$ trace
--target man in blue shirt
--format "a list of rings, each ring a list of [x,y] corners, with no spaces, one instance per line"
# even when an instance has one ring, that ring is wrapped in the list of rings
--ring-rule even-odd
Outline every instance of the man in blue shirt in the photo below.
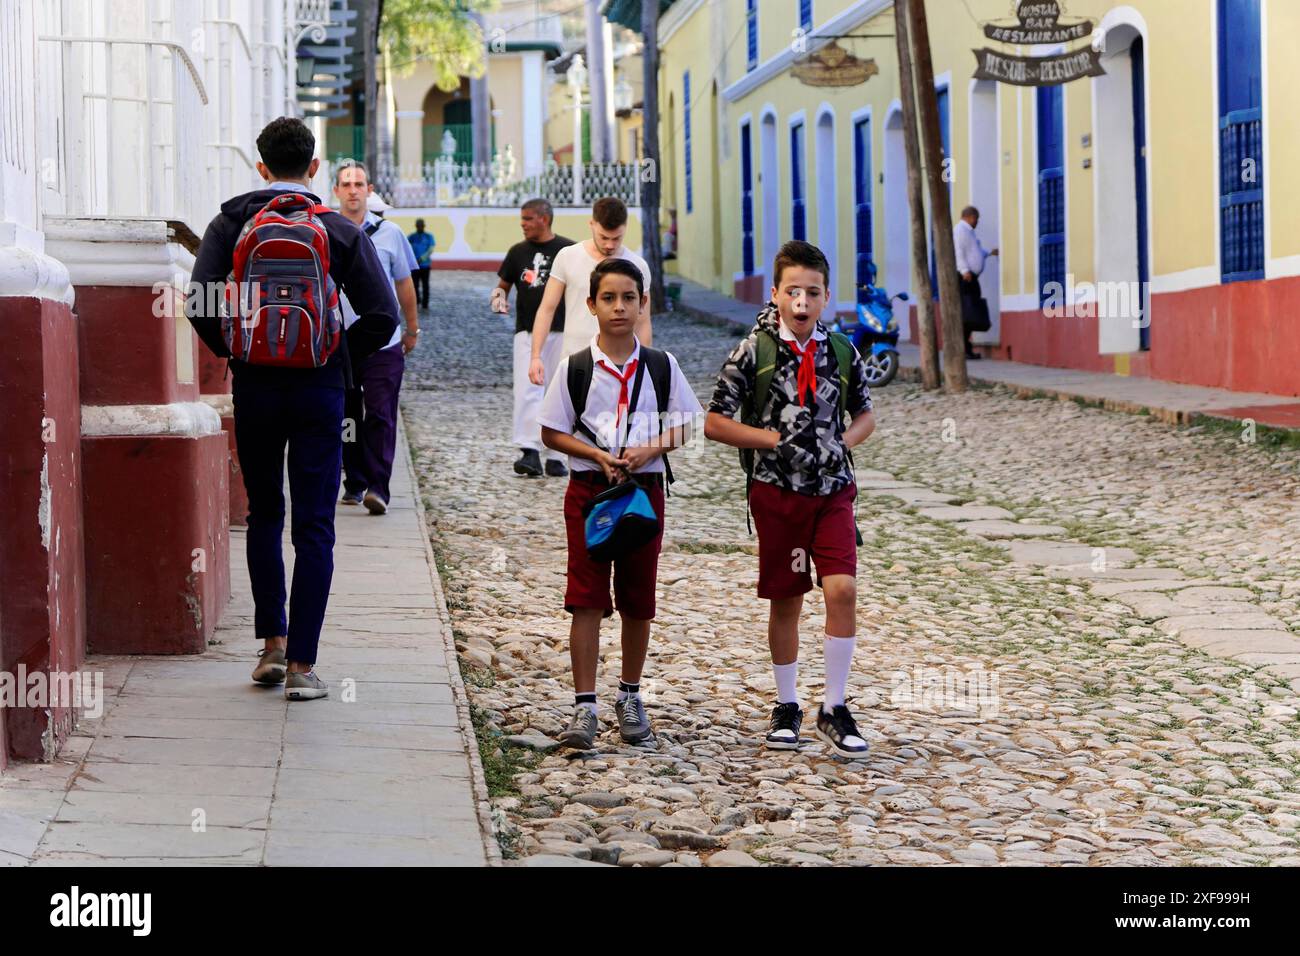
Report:
[[[390,482],[395,451],[399,393],[405,363],[404,355],[415,347],[420,333],[412,274],[418,263],[400,228],[366,208],[372,192],[365,166],[349,159],[336,168],[334,192],[340,203],[340,212],[369,238],[392,284],[404,318],[405,330],[396,329],[387,345],[364,360],[353,363],[354,385],[346,402],[343,462],[345,477],[343,503],[350,506],[362,503],[373,515],[385,514],[390,498]],[[346,325],[355,314],[345,296],[340,296]]]
[[[436,243],[435,239],[431,233],[425,231],[425,221],[418,218],[415,222],[415,232],[411,233],[407,238],[417,263],[417,270],[413,273],[420,307],[427,309],[429,302],[429,287],[428,283],[431,255]]]

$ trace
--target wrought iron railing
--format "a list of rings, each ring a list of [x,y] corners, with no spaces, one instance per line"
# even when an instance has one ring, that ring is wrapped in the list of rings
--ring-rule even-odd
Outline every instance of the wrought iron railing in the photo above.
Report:
[[[397,206],[464,206],[497,207],[516,206],[530,198],[545,198],[555,206],[589,206],[602,196],[617,196],[630,206],[640,206],[641,166],[634,163],[584,163],[580,182],[575,190],[574,166],[551,163],[538,175],[517,176],[512,151],[507,147],[506,153],[498,153],[491,164],[461,163],[445,158],[412,167],[381,162],[373,178],[376,190],[388,202]]]

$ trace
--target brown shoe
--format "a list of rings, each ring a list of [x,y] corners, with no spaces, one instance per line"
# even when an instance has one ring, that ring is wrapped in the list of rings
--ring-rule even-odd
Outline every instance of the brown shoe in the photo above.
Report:
[[[287,664],[285,650],[268,650],[264,649],[258,652],[259,662],[252,674],[253,680],[259,684],[276,685],[283,683],[286,678]]]

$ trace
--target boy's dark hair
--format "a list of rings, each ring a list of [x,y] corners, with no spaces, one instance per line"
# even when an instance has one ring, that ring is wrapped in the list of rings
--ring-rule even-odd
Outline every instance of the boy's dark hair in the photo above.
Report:
[[[625,276],[634,280],[639,297],[644,296],[644,278],[641,271],[635,264],[628,260],[620,258],[608,258],[603,260],[592,270],[590,278],[589,297],[594,301],[597,297],[601,280],[607,275],[616,274]]]
[[[553,223],[554,216],[552,204],[544,198],[535,198],[527,201],[521,206],[521,210],[530,210],[535,212],[545,219],[548,225]]]
[[[607,196],[597,200],[593,206],[592,217],[601,227],[607,230],[613,230],[626,225],[628,220],[628,214],[626,205],[622,200],[616,197]]]
[[[822,273],[825,285],[829,288],[829,264],[823,252],[813,244],[800,240],[791,240],[782,245],[775,258],[773,268],[774,286],[779,288],[783,270],[788,267],[797,266],[818,270]]]
[[[315,151],[315,139],[311,131],[300,119],[292,117],[280,117],[267,124],[257,138],[256,144],[263,162],[273,175],[280,178],[300,179],[306,175]]]

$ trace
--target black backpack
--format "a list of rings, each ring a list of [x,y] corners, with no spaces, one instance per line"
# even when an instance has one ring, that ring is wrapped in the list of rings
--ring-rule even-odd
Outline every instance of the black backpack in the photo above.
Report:
[[[581,420],[586,408],[588,394],[594,371],[594,360],[590,346],[570,355],[568,359],[567,387],[574,412],[574,426],[599,447],[603,447],[600,441]],[[649,376],[655,391],[661,426],[668,408],[671,386],[671,365],[667,352],[642,345],[640,349],[640,358],[644,372]],[[665,493],[670,494],[668,487],[674,480],[667,454],[663,456],[665,479]],[[635,412],[633,407],[629,412],[629,416]],[[639,387],[635,394],[639,395]]]

